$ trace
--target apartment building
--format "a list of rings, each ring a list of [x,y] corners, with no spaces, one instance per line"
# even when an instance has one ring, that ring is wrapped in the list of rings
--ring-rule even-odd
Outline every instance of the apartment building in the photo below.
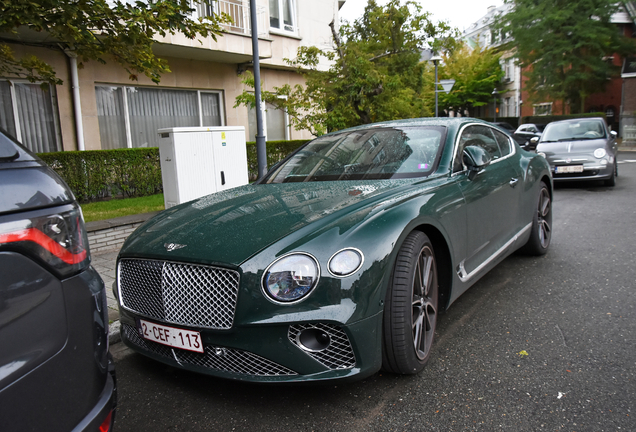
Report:
[[[529,102],[526,80],[521,69],[516,63],[514,50],[503,51],[501,62],[505,75],[498,89],[497,106],[494,106],[494,100],[488,107],[484,107],[475,115],[492,117],[497,107],[497,117],[514,117],[547,115],[563,113],[562,102],[549,100]],[[631,97],[632,87],[625,87],[625,78],[631,77],[623,72],[623,77],[616,77],[611,79],[604,92],[591,95],[586,99],[585,112],[605,112],[608,122],[615,130],[619,131],[619,120],[627,118],[623,105],[624,100]],[[487,13],[463,32],[463,39],[470,45],[475,46],[478,42],[481,47],[499,47],[505,41],[493,31],[492,26],[494,19],[497,15],[505,15],[512,6],[510,2],[498,7],[492,6],[488,8]],[[621,9],[612,16],[612,23],[617,26],[617,30],[628,36],[633,36],[636,23],[636,2],[621,2]],[[624,64],[624,59],[613,56],[607,59],[617,66]],[[569,107],[566,106],[565,112],[569,114]],[[636,119],[629,122],[636,125]]]
[[[214,0],[211,7],[197,6],[194,17],[224,12],[233,18],[233,24],[224,26],[224,33],[215,40],[210,37],[191,40],[180,34],[157,37],[153,49],[157,55],[167,60],[172,72],[163,75],[158,86],[145,76],[139,76],[138,81],[131,81],[126,70],[112,60],[105,65],[91,61],[79,68],[71,53],[37,47],[23,42],[43,37],[39,34],[20,33],[18,42],[11,45],[17,55],[34,54],[51,64],[64,83],[47,90],[36,84],[10,77],[0,77],[0,126],[11,133],[34,152],[110,149],[133,147],[154,147],[158,145],[157,128],[186,126],[245,126],[247,141],[255,140],[255,112],[243,106],[234,108],[235,99],[245,88],[241,81],[243,71],[251,69],[252,49],[249,0]],[[330,21],[339,22],[338,11],[344,0],[256,0],[259,52],[263,89],[270,90],[284,84],[302,84],[304,79],[286,64],[284,58],[294,58],[300,46],[332,47]],[[310,138],[309,132],[291,127],[286,113],[271,107],[265,107],[265,131],[268,140]]]
[[[477,108],[474,115],[480,117],[493,117],[496,109],[498,117],[518,117],[520,114],[522,101],[521,96],[521,69],[516,63],[515,53],[512,49],[503,53],[500,60],[501,66],[505,74],[501,84],[497,88],[498,93],[495,107],[495,96],[489,105]],[[506,14],[512,6],[509,2],[498,7],[492,6],[488,7],[487,13],[463,31],[462,39],[471,47],[491,48],[500,46],[502,41],[492,28],[496,16]]]

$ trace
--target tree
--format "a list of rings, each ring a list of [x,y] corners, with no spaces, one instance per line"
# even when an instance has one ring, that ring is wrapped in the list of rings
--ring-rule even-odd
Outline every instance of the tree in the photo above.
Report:
[[[424,48],[440,50],[454,48],[456,32],[443,22],[435,24],[429,20],[429,13],[422,13],[420,5],[410,0],[401,5],[400,0],[393,0],[380,7],[375,0],[369,0],[362,17],[350,24],[345,22],[336,33],[334,23],[331,24],[335,50],[327,51],[312,47],[299,47],[296,58],[287,62],[305,77],[305,85],[287,85],[262,92],[263,100],[287,111],[293,124],[299,129],[307,129],[316,135],[353,126],[386,120],[427,116],[432,115],[425,97],[426,92],[423,74],[425,66],[420,60],[421,52]],[[247,90],[237,97],[236,105],[254,106],[254,95]],[[320,71],[317,66],[323,57],[333,63],[328,71]],[[249,74],[243,81],[249,87],[254,88],[254,78]]]
[[[144,74],[158,84],[162,73],[170,72],[167,62],[155,56],[152,50],[153,36],[180,33],[191,39],[201,36],[215,38],[222,31],[220,24],[229,21],[229,17],[223,14],[194,21],[189,16],[191,3],[187,0],[161,0],[130,3],[119,0],[110,3],[105,0],[11,0],[3,2],[0,11],[0,75],[23,77],[32,82],[41,81],[52,84],[61,84],[62,80],[58,78],[50,65],[32,55],[17,58],[8,44],[25,44],[72,52],[78,57],[80,63],[93,60],[104,64],[109,56],[126,68],[132,80],[136,80],[139,74]],[[37,32],[47,37],[30,37]]]
[[[456,79],[452,90],[449,94],[439,93],[439,105],[443,108],[460,112],[467,110],[472,116],[474,108],[486,105],[492,101],[492,91],[500,83],[504,73],[499,62],[501,54],[491,49],[483,49],[478,45],[472,49],[464,44],[450,55],[446,54],[443,56],[444,60],[438,71],[439,79]],[[431,70],[427,76],[432,84],[434,80],[434,74]]]
[[[512,39],[511,45],[515,48],[525,75],[528,79],[527,87],[533,100],[546,99],[563,100],[563,110],[568,101],[572,110],[583,111],[585,100],[588,95],[602,91],[610,78],[618,73],[618,68],[607,59],[614,54],[623,55],[634,52],[634,45],[632,41],[620,34],[619,29],[611,21],[611,16],[619,9],[619,3],[614,0],[514,0],[511,11],[498,19],[497,28]]]

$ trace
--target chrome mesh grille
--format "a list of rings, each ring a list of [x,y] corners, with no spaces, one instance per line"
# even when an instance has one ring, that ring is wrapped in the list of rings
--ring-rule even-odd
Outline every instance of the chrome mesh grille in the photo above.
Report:
[[[255,376],[290,376],[297,375],[297,373],[285,367],[250,352],[229,348],[210,346],[205,346],[203,354],[177,349],[173,349],[167,346],[141,338],[136,328],[123,323],[122,329],[127,339],[135,345],[145,350],[161,356],[175,360],[180,364],[187,364],[225,372]]]
[[[330,369],[346,369],[354,367],[356,363],[355,356],[349,340],[345,332],[338,326],[332,324],[318,323],[309,323],[305,324],[296,324],[289,327],[288,336],[290,341],[316,360]],[[306,350],[298,341],[298,336],[301,331],[314,328],[329,334],[331,341],[330,345],[324,350],[316,352]]]
[[[165,322],[175,324],[216,329],[228,329],[232,327],[237,299],[239,283],[239,273],[231,270],[207,266],[149,260],[121,259],[118,268],[120,294],[122,305],[133,312]]]

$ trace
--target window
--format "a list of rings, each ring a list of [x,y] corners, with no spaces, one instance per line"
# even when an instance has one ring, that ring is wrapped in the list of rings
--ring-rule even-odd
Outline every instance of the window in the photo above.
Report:
[[[56,106],[55,87],[49,86],[42,88],[40,84],[10,80],[0,81],[0,127],[4,129],[34,153],[54,152],[60,150],[59,126]]]
[[[463,130],[454,163],[453,170],[455,172],[462,171],[463,169],[462,159],[463,151],[466,146],[477,146],[486,150],[493,160],[500,158],[502,154],[499,148],[499,146],[492,133],[492,129],[488,127],[479,125],[467,126],[464,130]]]
[[[510,59],[505,59],[502,64],[502,68],[504,72],[503,82],[513,82],[514,80],[514,58],[508,58]]]
[[[291,33],[297,33],[296,22],[296,0],[269,0],[270,30],[273,29]]]
[[[217,92],[120,86],[97,85],[96,90],[98,117],[102,149],[110,149],[132,147],[158,147],[158,137],[157,130],[162,128],[196,126],[223,126],[222,117],[221,94]]]
[[[504,134],[496,130],[491,129],[491,131],[494,135],[500,150],[502,158],[503,157],[508,155],[512,152],[511,147],[510,139]]]
[[[544,115],[551,115],[552,113],[552,104],[551,102],[549,103],[545,103],[537,104],[533,105],[534,116],[535,115],[541,116]]]
[[[288,125],[289,125],[287,113],[285,111],[278,109],[272,104],[266,103],[264,117],[264,132],[267,141],[284,140],[289,140]],[[257,131],[256,118],[256,113],[254,109],[250,107],[248,116],[249,126],[249,140],[255,139]]]

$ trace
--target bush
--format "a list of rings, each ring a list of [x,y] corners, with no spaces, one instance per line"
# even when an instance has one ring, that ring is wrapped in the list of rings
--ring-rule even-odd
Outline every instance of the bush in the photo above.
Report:
[[[557,115],[535,116],[528,116],[522,117],[522,124],[530,123],[537,124],[542,124],[546,125],[551,122],[556,121],[570,119],[592,117],[601,117],[606,119],[606,114],[602,112],[598,112],[594,113],[571,114],[567,115]]]
[[[64,179],[80,202],[88,202],[113,196],[136,197],[152,195],[163,192],[159,148],[134,148],[128,149],[77,151],[68,151],[37,154]],[[308,141],[306,140],[295,140],[291,141],[267,141],[267,165],[271,167]],[[256,180],[258,176],[258,168],[256,146],[255,142],[247,142],[247,149],[249,180]]]
[[[266,142],[267,160],[267,166],[270,168],[309,140],[291,140],[289,141],[270,141]],[[255,142],[247,142],[247,149],[248,169],[250,182],[258,178],[258,172],[257,151]]]
[[[80,151],[69,151],[37,154],[64,179],[80,202],[84,202],[113,196],[136,197],[156,194],[163,192],[159,153],[159,148],[135,148],[127,149]]]

